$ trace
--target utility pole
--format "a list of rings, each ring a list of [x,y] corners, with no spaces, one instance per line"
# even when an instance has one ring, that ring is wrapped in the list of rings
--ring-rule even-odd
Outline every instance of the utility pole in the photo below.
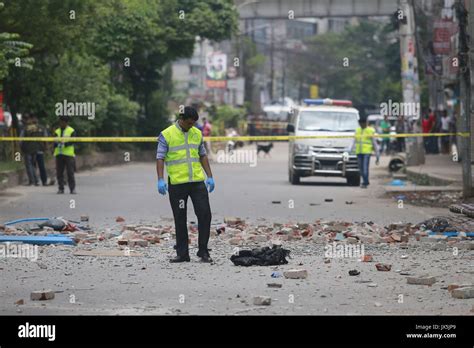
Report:
[[[459,54],[460,78],[461,112],[461,132],[469,135],[460,137],[461,141],[461,154],[463,174],[463,197],[467,198],[472,196],[472,178],[471,155],[471,79],[470,75],[471,73],[470,64],[473,52],[469,47],[469,31],[471,38],[474,33],[474,20],[472,16],[468,16],[468,11],[464,6],[464,1],[458,0],[456,4],[457,14],[459,22]],[[466,1],[469,11],[474,11],[474,0]]]
[[[416,51],[417,47],[416,36],[415,30],[416,30],[413,5],[413,0],[400,0],[400,7],[398,13],[399,19],[404,18],[399,27],[401,63],[401,73],[403,97],[403,102],[415,105],[420,105],[420,93],[418,71],[418,64]],[[422,145],[422,140],[418,137],[408,137],[406,140],[406,165],[419,165],[424,163],[424,151]],[[419,114],[414,117],[419,120]],[[416,133],[420,129],[415,129]]]
[[[270,53],[270,64],[271,68],[270,75],[270,99],[273,100],[274,98],[274,91],[273,93],[274,87],[274,26],[272,22],[271,29],[271,37],[270,42],[271,40]]]

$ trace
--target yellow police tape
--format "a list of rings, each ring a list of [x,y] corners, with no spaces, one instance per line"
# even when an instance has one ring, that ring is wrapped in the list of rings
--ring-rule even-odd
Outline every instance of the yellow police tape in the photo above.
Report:
[[[76,143],[81,142],[157,142],[157,137],[76,137],[72,138],[68,137],[64,138],[54,137],[0,137],[0,142],[28,141],[45,142],[71,142],[71,141]],[[305,139],[328,139],[351,138],[355,138],[355,135],[325,135],[303,136],[295,136],[283,135],[281,136],[220,136],[204,137],[205,141],[217,142],[222,141],[281,141]],[[456,133],[425,133],[397,134],[376,134],[366,137],[388,138],[428,137],[437,136],[441,137],[448,136],[453,136],[470,137],[470,132],[458,132]]]

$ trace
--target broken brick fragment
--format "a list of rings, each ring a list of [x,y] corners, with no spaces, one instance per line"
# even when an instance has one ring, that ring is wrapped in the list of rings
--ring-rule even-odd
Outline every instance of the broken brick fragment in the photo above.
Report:
[[[388,264],[376,263],[378,264],[375,264],[376,267],[378,271],[390,271],[392,266]]]

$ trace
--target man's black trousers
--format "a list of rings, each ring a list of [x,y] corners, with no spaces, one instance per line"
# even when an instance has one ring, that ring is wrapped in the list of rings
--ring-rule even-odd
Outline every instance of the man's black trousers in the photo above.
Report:
[[[181,257],[187,257],[189,254],[187,220],[187,205],[188,197],[192,197],[191,198],[198,221],[198,243],[199,253],[208,252],[208,243],[210,235],[211,213],[208,192],[204,182],[196,182],[192,183],[188,183],[173,185],[169,183],[169,195],[174,217],[176,234],[176,245],[177,255]]]
[[[66,169],[67,174],[68,186],[72,192],[75,188],[75,179],[74,175],[75,165],[75,161],[74,157],[70,156],[62,155],[56,155],[56,169],[59,189],[64,191],[64,170]]]

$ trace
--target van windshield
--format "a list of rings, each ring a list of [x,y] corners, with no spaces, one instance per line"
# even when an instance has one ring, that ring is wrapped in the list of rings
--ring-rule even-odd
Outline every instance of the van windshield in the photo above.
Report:
[[[353,112],[319,111],[303,111],[300,113],[298,129],[306,131],[322,131],[345,132],[354,132],[358,126],[358,114]]]

